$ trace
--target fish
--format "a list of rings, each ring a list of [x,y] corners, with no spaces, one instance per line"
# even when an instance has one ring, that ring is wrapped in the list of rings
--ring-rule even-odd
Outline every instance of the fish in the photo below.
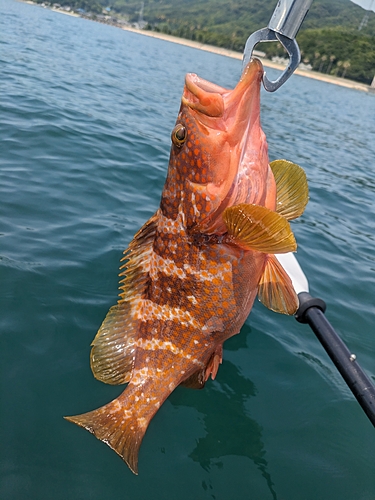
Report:
[[[92,343],[90,365],[95,378],[110,385],[127,384],[125,390],[111,402],[90,412],[65,418],[92,433],[116,452],[127,464],[132,472],[138,475],[138,456],[141,443],[151,420],[162,404],[179,385],[197,389],[202,389],[210,376],[214,380],[222,362],[224,341],[240,332],[257,296],[264,305],[279,313],[292,314],[297,310],[298,300],[289,276],[278,261],[276,254],[296,251],[296,242],[289,221],[302,215],[308,199],[307,176],[301,167],[287,160],[269,162],[267,141],[260,122],[260,92],[263,68],[259,60],[251,59],[234,89],[226,89],[190,73],[186,75],[179,113],[171,135],[171,150],[168,170],[159,208],[136,234],[124,253],[120,269],[120,293],[118,303],[111,307]]]

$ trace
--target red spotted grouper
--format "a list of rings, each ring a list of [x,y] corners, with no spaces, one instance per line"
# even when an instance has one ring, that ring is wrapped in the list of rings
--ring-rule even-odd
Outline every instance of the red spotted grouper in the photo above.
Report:
[[[150,421],[164,401],[179,384],[201,389],[209,377],[215,378],[222,359],[222,342],[239,332],[249,314],[256,296],[271,310],[291,315],[296,311],[298,301],[290,279],[274,254],[296,251],[296,243],[288,221],[302,214],[308,199],[306,177],[302,169],[293,163],[281,159],[269,164],[266,138],[260,124],[260,89],[263,70],[261,63],[255,59],[249,62],[236,88],[228,90],[200,78],[194,74],[187,74],[176,125],[171,133],[172,144],[167,177],[161,198],[160,208],[138,232],[124,253],[120,300],[109,311],[92,344],[91,367],[95,377],[108,384],[129,383],[120,396],[99,409],[67,419],[88,430],[118,453],[136,474],[139,448]]]

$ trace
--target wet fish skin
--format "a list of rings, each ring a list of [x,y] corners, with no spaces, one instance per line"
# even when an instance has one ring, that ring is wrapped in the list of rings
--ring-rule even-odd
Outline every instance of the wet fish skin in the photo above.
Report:
[[[215,378],[222,359],[222,343],[240,330],[250,311],[257,293],[268,307],[289,314],[296,308],[297,301],[291,282],[273,254],[295,250],[296,244],[288,223],[282,212],[288,206],[288,220],[301,213],[307,201],[306,180],[296,165],[291,176],[284,172],[291,164],[277,164],[275,170],[282,185],[279,194],[273,171],[269,165],[266,139],[260,125],[260,84],[263,71],[260,61],[254,60],[249,63],[237,87],[231,91],[210,83],[192,74],[187,75],[180,110],[172,136],[172,145],[167,177],[158,210],[135,236],[125,253],[121,270],[121,291],[119,303],[111,308],[92,344],[91,367],[96,378],[108,384],[129,384],[119,397],[99,409],[67,419],[88,430],[108,445],[123,458],[134,473],[138,472],[138,453],[143,437],[152,418],[170,393],[180,384],[201,389],[209,377]],[[304,189],[306,193],[300,200],[295,193]]]

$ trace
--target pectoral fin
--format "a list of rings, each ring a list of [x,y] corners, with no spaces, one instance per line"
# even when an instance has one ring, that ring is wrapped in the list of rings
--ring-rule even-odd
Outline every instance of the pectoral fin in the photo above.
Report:
[[[249,249],[255,250],[266,253],[285,253],[295,251],[297,247],[295,239],[288,222],[284,217],[273,211],[261,206],[249,204],[240,204],[226,209],[223,214],[223,218],[228,230],[228,234],[239,244]]]
[[[298,165],[286,160],[276,160],[269,163],[275,179],[277,190],[276,211],[288,220],[294,219],[300,216],[304,212],[308,199],[308,187],[306,175],[303,169]]]
[[[274,311],[279,313],[291,315],[297,311],[298,307],[298,298],[293,286],[290,278],[275,256],[269,254],[264,272],[261,278],[258,288],[258,295],[259,299],[265,306]]]

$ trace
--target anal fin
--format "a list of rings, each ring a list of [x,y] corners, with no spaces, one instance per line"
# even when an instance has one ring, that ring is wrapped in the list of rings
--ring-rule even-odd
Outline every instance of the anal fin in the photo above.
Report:
[[[266,265],[258,287],[258,295],[259,299],[265,306],[274,311],[279,313],[291,315],[297,311],[298,307],[298,298],[290,278],[278,260],[275,255],[268,255]]]
[[[222,363],[223,345],[221,344],[216,347],[214,351],[210,357],[205,367],[200,369],[196,371],[181,383],[181,385],[188,388],[197,389],[202,389],[211,374],[212,381],[215,379],[220,365]]]
[[[216,377],[220,364],[222,364],[223,350],[223,345],[219,344],[215,349],[206,367],[205,377],[207,381],[210,375],[213,381]]]

